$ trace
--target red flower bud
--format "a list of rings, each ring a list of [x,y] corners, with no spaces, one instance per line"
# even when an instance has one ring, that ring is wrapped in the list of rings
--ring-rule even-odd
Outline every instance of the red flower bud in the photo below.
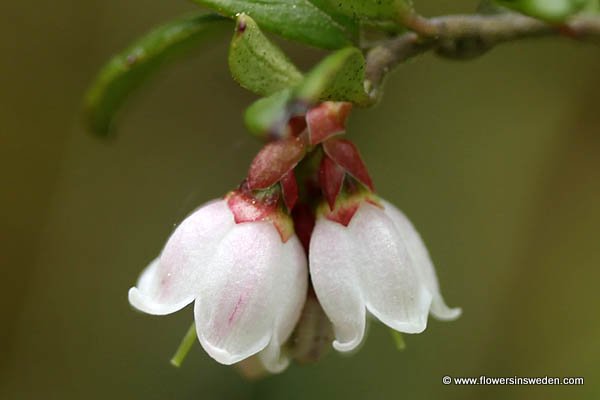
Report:
[[[319,183],[321,187],[323,195],[327,201],[331,211],[333,210],[335,205],[336,200],[341,190],[344,181],[345,171],[337,164],[326,155],[324,155],[322,159],[319,171]]]
[[[338,138],[331,138],[323,143],[323,147],[326,154],[337,164],[344,169],[356,179],[372,191],[374,191],[374,187],[365,164],[364,163],[355,145],[351,142],[347,140]]]
[[[283,200],[289,212],[292,210],[298,199],[298,188],[297,183],[293,169],[286,173],[280,182],[283,196]]]
[[[309,141],[311,145],[315,145],[324,141],[332,136],[345,132],[345,126],[347,118],[352,108],[352,104],[347,102],[324,102],[319,105],[309,110],[306,115],[306,120],[309,132]]]
[[[272,142],[264,146],[254,159],[249,170],[247,180],[249,188],[253,190],[268,188],[282,179],[290,170],[294,168],[297,164],[305,155],[305,143],[303,138],[295,137],[293,138],[285,139]]]

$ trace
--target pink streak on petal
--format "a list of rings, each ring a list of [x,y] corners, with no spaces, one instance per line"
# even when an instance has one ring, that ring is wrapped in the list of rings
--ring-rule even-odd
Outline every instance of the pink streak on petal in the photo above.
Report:
[[[241,305],[243,301],[243,296],[240,296],[233,310],[228,319],[229,326],[230,325],[232,325],[236,316],[236,314],[240,308]]]

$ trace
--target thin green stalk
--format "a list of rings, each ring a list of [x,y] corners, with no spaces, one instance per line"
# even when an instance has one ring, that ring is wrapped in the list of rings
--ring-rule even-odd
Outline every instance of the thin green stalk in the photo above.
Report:
[[[390,331],[391,333],[397,349],[400,351],[404,350],[406,347],[405,340],[404,342],[403,335],[399,332],[392,329]]]
[[[190,327],[186,333],[179,346],[170,361],[172,365],[176,367],[180,367],[196,340],[196,332],[195,323],[192,323]]]

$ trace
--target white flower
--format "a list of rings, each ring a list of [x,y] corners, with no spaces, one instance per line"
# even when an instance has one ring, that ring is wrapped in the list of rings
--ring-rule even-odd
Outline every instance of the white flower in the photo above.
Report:
[[[347,225],[320,215],[317,220],[310,242],[309,259],[311,279],[318,298],[325,312],[333,324],[336,338],[333,346],[340,351],[354,350],[361,342],[364,336],[367,310],[382,322],[397,331],[408,333],[418,333],[425,330],[429,311],[437,318],[446,320],[457,318],[461,313],[460,309],[449,309],[441,296],[434,268],[424,244],[409,220],[397,208],[385,201],[380,201],[381,207],[368,201],[361,201]]]
[[[151,263],[141,275],[136,287],[129,289],[129,301],[134,307],[149,314],[162,315],[176,312],[195,300],[194,312],[198,339],[208,354],[222,364],[232,364],[257,354],[267,369],[272,372],[282,371],[289,362],[280,352],[280,347],[290,335],[298,319],[305,300],[307,288],[307,269],[305,252],[294,233],[284,242],[275,224],[269,221],[261,221],[237,223],[226,200],[218,200],[202,206],[183,221],[169,239],[160,257]]]

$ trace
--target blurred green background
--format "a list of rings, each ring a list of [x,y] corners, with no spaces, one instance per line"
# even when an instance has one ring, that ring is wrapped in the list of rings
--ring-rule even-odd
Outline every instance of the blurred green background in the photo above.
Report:
[[[464,315],[454,323],[431,322],[425,334],[405,337],[408,349],[398,353],[387,330],[373,322],[362,350],[351,357],[330,352],[319,364],[290,367],[285,373],[254,383],[243,380],[234,369],[217,364],[196,346],[180,370],[167,362],[192,319],[191,309],[161,319],[132,311],[126,293],[144,266],[157,254],[175,224],[198,204],[221,195],[239,183],[259,144],[245,132],[240,113],[254,98],[231,81],[226,66],[227,36],[167,70],[128,104],[116,140],[97,140],[82,129],[79,112],[83,92],[103,62],[153,25],[197,8],[185,1],[117,0],[0,3],[0,178],[0,260],[2,267],[0,350],[0,399],[521,399],[600,399],[600,240],[600,53],[596,47],[557,38],[508,44],[477,60],[461,63],[424,56],[399,68],[389,79],[383,103],[370,110],[355,110],[348,135],[359,144],[380,194],[404,209],[421,232],[434,258],[445,297],[450,305],[463,307]],[[585,386],[443,386],[441,376],[584,376]],[[426,14],[470,11],[475,1],[424,0],[416,2]],[[319,52],[285,44],[294,60],[306,68],[319,59]]]

